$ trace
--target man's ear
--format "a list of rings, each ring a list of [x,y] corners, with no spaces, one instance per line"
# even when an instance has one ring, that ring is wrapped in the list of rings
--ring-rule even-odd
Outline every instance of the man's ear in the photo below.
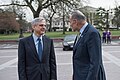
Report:
[[[32,29],[36,28],[34,27],[36,26],[32,26]]]

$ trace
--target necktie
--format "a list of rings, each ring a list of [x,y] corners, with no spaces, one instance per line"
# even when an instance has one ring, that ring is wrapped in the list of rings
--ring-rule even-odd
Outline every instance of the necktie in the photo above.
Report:
[[[80,33],[78,34],[77,35],[75,41],[75,45],[76,45],[81,35],[81,33]]]
[[[81,34],[80,32],[77,36],[77,37],[76,44],[79,39],[81,35]]]
[[[42,55],[42,48],[41,39],[40,38],[36,39],[38,40],[38,53],[40,61],[41,61]]]

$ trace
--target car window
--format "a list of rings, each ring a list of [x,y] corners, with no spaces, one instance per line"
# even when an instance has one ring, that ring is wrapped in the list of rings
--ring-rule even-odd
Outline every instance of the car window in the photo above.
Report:
[[[66,37],[65,35],[64,41],[74,41],[76,37],[76,35],[67,35]]]

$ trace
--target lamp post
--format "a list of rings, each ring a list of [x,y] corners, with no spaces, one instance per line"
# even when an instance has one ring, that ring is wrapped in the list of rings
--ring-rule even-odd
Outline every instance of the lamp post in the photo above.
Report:
[[[107,18],[106,23],[106,27],[108,31],[109,27],[109,10],[107,10],[106,15],[106,20]]]

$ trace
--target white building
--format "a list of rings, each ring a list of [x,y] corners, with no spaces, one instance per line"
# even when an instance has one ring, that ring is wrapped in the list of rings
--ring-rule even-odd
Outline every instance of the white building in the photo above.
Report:
[[[52,24],[52,29],[56,29],[56,31],[62,31],[63,29],[63,18],[57,17],[53,19]],[[65,27],[68,32],[70,28],[70,24],[68,19],[65,19]]]

